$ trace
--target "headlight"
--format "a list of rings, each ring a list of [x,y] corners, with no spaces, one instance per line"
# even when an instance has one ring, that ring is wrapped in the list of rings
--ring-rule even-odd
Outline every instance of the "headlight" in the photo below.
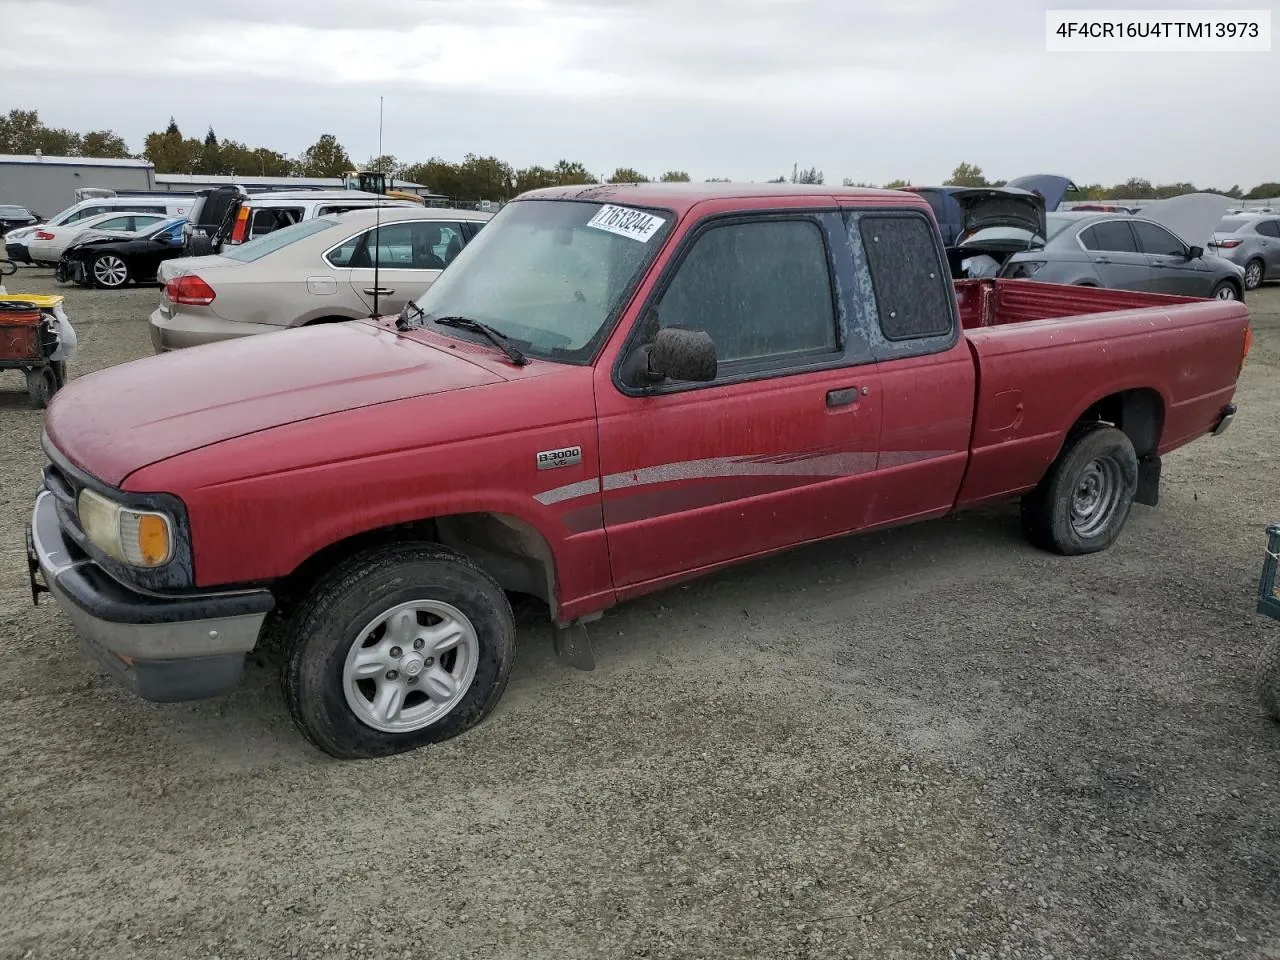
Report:
[[[137,567],[149,568],[161,566],[171,558],[173,547],[172,526],[168,517],[159,512],[134,510],[86,488],[77,497],[77,510],[81,526],[89,540],[110,557]]]

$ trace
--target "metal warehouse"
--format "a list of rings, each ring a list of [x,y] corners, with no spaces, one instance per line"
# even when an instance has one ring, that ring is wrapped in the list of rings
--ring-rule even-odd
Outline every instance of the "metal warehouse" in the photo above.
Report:
[[[47,219],[74,203],[76,190],[85,187],[104,188],[119,191],[150,191],[155,189],[154,167],[149,161],[138,159],[99,159],[93,158],[0,154],[0,202],[20,205]]]

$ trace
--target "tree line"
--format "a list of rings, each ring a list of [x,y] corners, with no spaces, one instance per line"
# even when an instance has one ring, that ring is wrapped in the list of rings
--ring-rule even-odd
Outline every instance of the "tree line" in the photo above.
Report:
[[[141,153],[133,154],[124,139],[110,129],[83,133],[43,125],[36,111],[14,109],[0,117],[0,153],[101,158],[141,158],[153,163],[156,172],[209,175],[337,177],[356,169],[385,173],[393,177],[426,185],[434,192],[458,200],[504,201],[527,190],[560,185],[638,182],[687,182],[692,179],[685,170],[673,169],[651,177],[634,168],[620,167],[607,175],[598,175],[579,162],[562,159],[551,166],[534,165],[518,168],[493,156],[466,155],[459,163],[436,157],[420,162],[404,162],[391,155],[372,157],[357,165],[334,135],[326,133],[295,157],[264,147],[252,147],[233,139],[219,139],[211,127],[203,138],[185,136],[172,117],[165,128],[146,135]],[[1245,190],[1240,186],[1199,188],[1188,182],[1156,184],[1139,177],[1112,185],[1086,184],[1071,199],[1160,199],[1198,191],[1218,193],[1238,199],[1260,199],[1280,196],[1280,182],[1266,182]],[[963,186],[1003,186],[1005,180],[988,180],[980,166],[962,161],[943,184]],[[815,167],[803,168],[797,165],[768,183],[824,184],[824,173]],[[908,186],[912,181],[900,179],[877,185],[844,178],[843,185],[893,189]],[[729,178],[709,177],[704,182],[726,182]]]

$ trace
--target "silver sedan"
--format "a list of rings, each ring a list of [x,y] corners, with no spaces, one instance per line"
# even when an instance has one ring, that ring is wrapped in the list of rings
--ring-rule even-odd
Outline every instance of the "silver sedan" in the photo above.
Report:
[[[1267,280],[1280,280],[1280,216],[1271,215],[1240,214],[1226,217],[1220,222],[1209,244],[1210,251],[1242,267],[1244,271],[1246,289],[1253,290]]]
[[[1008,278],[1028,278],[1046,282],[1134,290],[1204,298],[1243,299],[1245,271],[1235,264],[1190,245],[1161,224],[1141,217],[1116,213],[1079,213],[1067,211],[1047,215],[1047,235],[1044,239],[1008,234],[997,242],[1006,259],[999,275]],[[991,247],[997,240],[976,234],[963,245],[970,250]]]
[[[227,339],[319,323],[398,313],[408,301],[419,298],[492,215],[484,212],[406,206],[359,210],[301,221],[212,256],[176,258],[163,263],[157,278],[164,288],[161,302],[150,318],[152,342],[156,353]]]

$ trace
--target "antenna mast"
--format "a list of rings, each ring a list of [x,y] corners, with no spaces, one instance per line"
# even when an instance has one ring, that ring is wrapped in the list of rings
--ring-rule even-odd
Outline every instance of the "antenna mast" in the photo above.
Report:
[[[380,291],[379,280],[380,250],[380,218],[381,202],[377,201],[375,206],[374,257],[374,266],[373,297],[371,318],[377,318]],[[377,158],[380,162],[382,156],[383,106],[383,97],[379,96],[379,107],[378,148]]]

